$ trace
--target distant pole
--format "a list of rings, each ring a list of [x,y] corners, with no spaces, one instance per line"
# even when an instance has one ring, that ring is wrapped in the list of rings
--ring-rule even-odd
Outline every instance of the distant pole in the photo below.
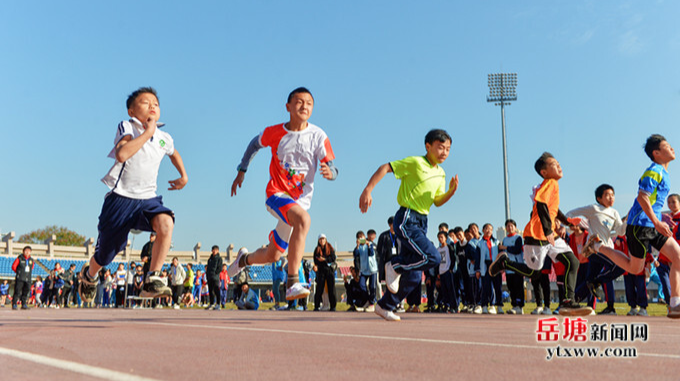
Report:
[[[486,102],[492,102],[497,106],[501,106],[502,137],[504,180],[505,204],[505,214],[506,220],[510,219],[509,181],[508,176],[507,149],[506,136],[505,116],[504,105],[511,105],[510,101],[517,101],[516,91],[517,81],[517,73],[496,73],[488,75],[488,84],[490,92]]]

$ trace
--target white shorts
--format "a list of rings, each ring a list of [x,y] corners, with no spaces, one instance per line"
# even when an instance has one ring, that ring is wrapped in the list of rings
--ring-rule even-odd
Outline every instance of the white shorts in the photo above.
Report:
[[[568,244],[561,238],[557,238],[554,245],[548,244],[540,246],[534,245],[524,245],[524,259],[527,266],[533,270],[541,271],[543,268],[546,256],[548,256],[555,262],[558,254],[572,251]]]

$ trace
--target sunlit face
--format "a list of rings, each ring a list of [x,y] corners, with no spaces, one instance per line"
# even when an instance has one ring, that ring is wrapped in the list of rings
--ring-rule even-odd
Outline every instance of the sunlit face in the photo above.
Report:
[[[472,226],[471,226],[469,230],[473,237],[475,237],[475,238],[479,236],[479,230],[478,226],[474,225]]]
[[[436,140],[434,142],[425,144],[426,148],[427,154],[428,159],[432,162],[439,164],[443,163],[446,160],[450,153],[451,141],[448,140],[443,142]]]
[[[674,150],[671,146],[667,141],[662,141],[659,146],[658,150],[652,151],[655,158],[655,162],[660,163],[667,163],[675,159],[675,154]]]
[[[464,232],[462,231],[456,233],[455,234],[459,241],[466,241],[466,237],[467,238]]]
[[[675,197],[669,197],[667,200],[667,204],[672,213],[675,214],[679,211],[680,211],[680,200],[679,198],[674,196]]]
[[[173,266],[177,267],[178,265],[178,261],[177,259],[173,259],[172,262]]]
[[[311,116],[313,109],[314,105],[314,101],[312,96],[308,93],[297,93],[292,96],[290,102],[286,104],[286,110],[290,113],[291,121],[306,122]]]
[[[141,93],[135,100],[128,110],[128,115],[137,119],[144,124],[151,117],[154,121],[158,121],[160,117],[160,108],[158,100],[155,95],[148,93]]]
[[[447,236],[444,234],[439,234],[438,236],[438,240],[441,246],[446,244],[446,240]]]
[[[549,158],[546,162],[545,168],[540,171],[543,178],[546,179],[554,179],[558,180],[562,178],[563,174],[562,169],[558,161],[554,158]]]
[[[469,241],[473,238],[473,234],[469,231],[468,231],[464,233],[464,236],[467,241]]]
[[[605,207],[611,207],[614,205],[615,199],[615,195],[613,190],[612,189],[608,189],[603,192],[603,194],[601,197],[597,198],[598,203],[604,206]]]
[[[506,231],[508,235],[513,235],[517,233],[517,229],[515,225],[511,223],[507,223],[509,224],[506,224]]]
[[[491,236],[493,232],[493,226],[490,225],[486,225],[483,227],[483,231],[484,237],[491,237]]]
[[[320,237],[318,241],[319,245],[324,246],[325,246],[327,241],[325,237]]]

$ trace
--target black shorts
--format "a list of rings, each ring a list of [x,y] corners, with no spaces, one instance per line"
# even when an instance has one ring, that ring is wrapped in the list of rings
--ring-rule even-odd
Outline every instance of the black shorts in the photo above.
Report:
[[[659,252],[669,238],[657,232],[655,228],[632,225],[627,225],[626,234],[628,249],[631,256],[642,259],[646,257],[646,255],[650,248],[650,246],[656,248]]]

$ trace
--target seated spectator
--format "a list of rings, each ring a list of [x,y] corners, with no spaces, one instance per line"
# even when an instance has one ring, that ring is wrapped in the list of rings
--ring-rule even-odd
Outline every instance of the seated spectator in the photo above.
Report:
[[[347,311],[364,311],[364,307],[368,300],[368,293],[365,287],[361,287],[360,282],[361,277],[357,269],[351,265],[350,270],[351,274],[344,277],[345,288],[347,297],[346,297],[349,307]]]
[[[249,310],[257,310],[259,307],[259,300],[257,295],[254,291],[250,289],[248,283],[246,282],[241,285],[241,294],[239,299],[234,303],[240,311],[244,309]]]
[[[188,289],[186,289],[184,294],[182,297],[181,303],[184,304],[185,308],[190,308],[194,306],[195,302],[192,292]]]

